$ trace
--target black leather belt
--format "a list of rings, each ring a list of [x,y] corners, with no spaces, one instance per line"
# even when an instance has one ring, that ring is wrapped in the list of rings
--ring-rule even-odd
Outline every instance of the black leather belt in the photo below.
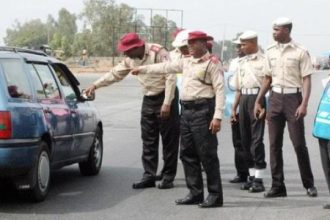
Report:
[[[205,98],[203,99],[194,100],[188,101],[182,101],[181,99],[180,104],[181,104],[183,108],[188,109],[198,109],[213,102],[214,102],[214,98]]]

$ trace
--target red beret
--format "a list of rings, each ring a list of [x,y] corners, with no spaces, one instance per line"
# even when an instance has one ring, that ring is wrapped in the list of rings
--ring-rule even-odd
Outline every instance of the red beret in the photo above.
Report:
[[[188,41],[191,40],[198,40],[196,39],[201,40],[212,41],[213,39],[213,37],[209,36],[205,33],[200,31],[193,31],[195,32],[190,32],[189,34]]]
[[[130,33],[128,33],[121,37],[117,46],[118,50],[122,52],[125,52],[129,50],[134,48],[143,46],[146,43],[141,39],[140,39],[138,35],[136,33],[132,32]]]

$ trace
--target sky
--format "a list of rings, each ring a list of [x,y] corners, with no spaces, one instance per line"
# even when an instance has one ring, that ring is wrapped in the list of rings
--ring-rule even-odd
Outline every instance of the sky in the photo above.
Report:
[[[231,40],[235,38],[237,33],[247,30],[253,30],[258,33],[259,43],[265,49],[272,41],[272,22],[278,17],[289,17],[293,22],[292,39],[306,47],[312,55],[319,56],[325,52],[330,51],[330,15],[329,11],[330,5],[330,0],[116,0],[117,4],[124,3],[132,7],[138,8],[138,12],[144,15],[147,23],[151,8],[154,14],[159,14],[166,16],[165,9],[169,9],[167,14],[168,18],[176,22],[179,27],[182,21],[183,28],[194,30],[200,30],[206,32],[214,37],[216,41],[224,39]],[[72,13],[78,14],[81,13],[84,7],[84,0],[12,0],[6,1],[6,5],[2,5],[0,24],[0,45],[3,45],[3,39],[6,35],[6,29],[13,27],[16,20],[22,23],[38,18],[45,22],[49,13],[56,18],[58,17],[58,11],[63,7]],[[181,11],[183,16],[181,20]]]

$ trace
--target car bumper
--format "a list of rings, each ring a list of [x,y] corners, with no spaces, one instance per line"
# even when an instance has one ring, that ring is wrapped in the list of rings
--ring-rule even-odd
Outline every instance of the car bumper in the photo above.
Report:
[[[13,177],[23,175],[29,172],[33,168],[35,164],[37,159],[39,146],[37,140],[16,140],[13,139],[9,140],[0,140],[0,177]]]

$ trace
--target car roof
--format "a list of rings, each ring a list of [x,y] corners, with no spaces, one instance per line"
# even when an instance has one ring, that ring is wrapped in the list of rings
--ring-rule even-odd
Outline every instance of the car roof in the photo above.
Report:
[[[33,50],[21,48],[13,47],[0,47],[0,58],[22,58],[26,60],[28,62],[41,62],[46,63],[55,64],[59,65],[69,78],[69,80],[75,84],[75,85],[79,85],[80,83],[69,69],[64,63],[57,59],[48,55],[42,51]]]
[[[3,58],[20,57],[24,58],[29,61],[49,62],[60,63],[61,61],[49,56],[45,53],[42,51],[33,50],[21,48],[13,47],[0,47],[0,56]]]

